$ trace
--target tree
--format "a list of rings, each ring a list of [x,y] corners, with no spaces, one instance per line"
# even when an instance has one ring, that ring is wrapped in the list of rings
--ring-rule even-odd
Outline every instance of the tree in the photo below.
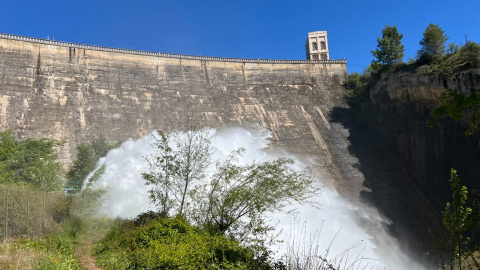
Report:
[[[442,93],[443,104],[433,109],[431,113],[433,120],[427,121],[427,125],[431,126],[440,125],[440,119],[444,117],[450,117],[457,121],[465,120],[468,124],[468,128],[465,133],[465,135],[471,135],[478,131],[478,128],[480,124],[480,92],[473,92],[468,95],[466,95],[455,90],[448,89],[448,90]]]
[[[206,177],[206,169],[210,165],[213,149],[210,141],[211,137],[209,129],[205,129],[178,131],[167,137],[161,132],[159,132],[160,136],[152,146],[156,149],[156,154],[146,158],[150,166],[150,172],[141,174],[147,184],[152,186],[149,192],[152,202],[158,206],[160,211],[167,211],[176,204],[178,210],[177,215],[184,215],[184,209],[189,202],[189,194],[191,190],[198,182]]]
[[[451,177],[450,180],[452,192],[452,202],[448,202],[442,215],[443,223],[447,231],[445,234],[440,234],[435,236],[434,247],[439,254],[442,264],[444,270],[446,266],[445,263],[448,262],[448,266],[452,269],[462,269],[462,262],[467,256],[472,258],[472,263],[477,263],[473,256],[473,251],[469,245],[478,230],[479,214],[480,214],[478,204],[474,204],[474,208],[467,206],[467,199],[468,191],[466,185],[461,185],[459,177],[456,170],[452,168],[450,173]],[[442,259],[446,255],[447,261]]]
[[[96,161],[92,150],[90,146],[86,145],[81,145],[77,147],[77,154],[76,159],[71,166],[66,176],[67,181],[65,186],[76,188],[74,189],[80,190],[83,184],[83,181],[92,170],[94,169]]]
[[[280,158],[270,161],[240,165],[236,164],[238,159],[246,150],[240,149],[231,153],[224,163],[218,163],[214,174],[199,193],[203,197],[196,200],[205,202],[199,206],[203,225],[211,232],[223,234],[228,234],[241,241],[259,240],[269,231],[274,228],[266,225],[265,213],[278,211],[293,201],[304,203],[314,195],[318,195],[320,189],[314,184],[313,179],[306,171],[299,172],[291,168],[294,162],[291,158]],[[250,235],[254,238],[249,239]]]
[[[76,160],[72,164],[69,169],[66,175],[66,181],[65,186],[73,188],[78,191],[81,189],[86,178],[95,168],[95,166],[99,159],[103,157],[111,150],[117,147],[120,143],[108,143],[103,135],[98,138],[93,140],[90,144],[86,145],[81,145],[77,147],[77,151]]]
[[[371,51],[373,55],[376,59],[371,63],[385,67],[389,67],[394,64],[401,61],[404,56],[404,47],[401,43],[401,39],[403,38],[403,34],[399,34],[396,26],[391,27],[387,25],[382,31],[382,38],[377,38],[378,45],[376,50]]]
[[[55,190],[59,188],[61,184],[60,176],[61,166],[57,160],[58,156],[55,149],[63,144],[61,141],[50,139],[35,139],[31,138],[24,140],[17,140],[10,129],[4,132],[0,132],[0,183],[20,183],[27,184],[42,190]]]
[[[161,216],[167,216],[174,205],[174,200],[171,196],[172,188],[172,177],[173,173],[176,169],[174,162],[175,158],[173,150],[169,145],[168,137],[162,132],[158,130],[159,137],[152,145],[157,151],[155,155],[146,159],[149,164],[150,173],[142,173],[142,177],[146,182],[147,185],[151,185],[150,191],[148,191],[150,199],[157,207]]]
[[[242,165],[237,164],[238,158],[244,153],[244,149],[237,150],[230,154],[224,162],[216,161],[216,166],[209,175],[206,168],[213,163],[211,154],[214,150],[210,140],[210,132],[206,129],[173,133],[168,136],[160,132],[160,136],[153,145],[156,151],[154,155],[147,158],[150,165],[150,172],[141,174],[147,185],[151,186],[149,193],[151,201],[157,205],[159,212],[165,212],[171,208],[175,209],[178,215],[182,215],[190,221],[213,234],[227,234],[238,240],[259,240],[272,228],[266,225],[264,214],[268,211],[281,210],[289,201],[304,203],[314,195],[318,195],[320,188],[314,184],[313,178],[305,172],[298,172],[291,168],[294,160],[282,158],[265,162]],[[186,211],[187,200],[192,205]],[[169,199],[174,198],[175,203]]]
[[[445,43],[448,39],[448,36],[444,34],[444,30],[443,30],[437,25],[430,23],[425,30],[423,34],[423,38],[420,42],[421,48],[417,53],[417,57],[420,62],[429,64],[430,63],[439,63],[442,57],[445,53]]]
[[[480,67],[480,45],[477,43],[470,41],[469,41],[462,47],[461,47],[459,56],[459,60],[463,66],[463,69],[472,68],[476,68]]]

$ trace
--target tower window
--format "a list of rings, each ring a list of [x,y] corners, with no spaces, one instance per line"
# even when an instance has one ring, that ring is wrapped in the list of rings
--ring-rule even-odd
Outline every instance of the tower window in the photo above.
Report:
[[[318,50],[317,43],[318,42],[312,42],[312,49],[314,50]]]
[[[321,48],[321,50],[325,50],[326,48],[325,42],[323,41],[320,42]]]

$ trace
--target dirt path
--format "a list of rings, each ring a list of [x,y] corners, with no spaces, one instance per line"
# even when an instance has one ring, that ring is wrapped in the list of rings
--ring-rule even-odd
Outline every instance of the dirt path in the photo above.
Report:
[[[103,238],[106,232],[94,230],[88,230],[85,234],[80,236],[80,240],[75,247],[75,254],[78,259],[80,264],[84,269],[89,270],[103,270],[103,269],[95,265],[95,260],[93,256],[93,251],[96,242]]]

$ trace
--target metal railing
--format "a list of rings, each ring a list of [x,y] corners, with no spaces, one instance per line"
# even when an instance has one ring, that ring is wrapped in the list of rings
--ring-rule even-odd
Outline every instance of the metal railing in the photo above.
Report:
[[[69,42],[57,41],[46,39],[28,37],[10,34],[0,33],[0,38],[18,40],[35,43],[67,47],[102,51],[111,52],[154,56],[171,58],[188,59],[194,60],[217,61],[233,62],[254,63],[275,63],[304,64],[308,63],[317,64],[346,64],[346,59],[334,60],[287,60],[265,59],[234,58],[218,57],[200,56],[177,54],[166,53],[137,50],[124,49],[107,47],[73,43]]]

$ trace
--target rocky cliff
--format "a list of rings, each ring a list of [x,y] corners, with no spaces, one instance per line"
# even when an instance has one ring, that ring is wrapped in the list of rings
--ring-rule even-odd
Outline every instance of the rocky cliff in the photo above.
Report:
[[[399,237],[408,238],[412,245],[424,251],[428,248],[429,237],[427,229],[439,226],[446,202],[451,200],[449,173],[451,168],[457,169],[463,183],[469,187],[470,196],[479,198],[480,182],[480,155],[479,138],[475,136],[464,136],[465,127],[451,119],[444,119],[439,127],[427,127],[426,122],[430,117],[430,111],[442,102],[441,93],[447,89],[457,89],[463,93],[480,91],[480,70],[467,70],[448,76],[443,76],[434,73],[424,74],[414,68],[407,68],[394,72],[384,73],[369,91],[370,95],[367,102],[350,110],[339,110],[338,114],[343,116],[344,124],[350,127],[351,152],[359,158],[360,170],[365,176],[365,186],[370,187],[372,192],[363,194],[365,199],[375,204],[385,216],[393,221],[390,230]]]
[[[429,118],[430,111],[442,102],[440,95],[445,89],[454,89],[466,94],[473,92],[480,91],[480,69],[459,72],[449,76],[441,76],[437,74],[423,74],[407,72],[398,72],[386,74],[375,86],[370,93],[371,99],[378,108],[378,117],[374,126],[386,147],[393,150],[404,173],[410,177],[427,197],[434,202],[437,209],[443,209],[446,201],[450,199],[449,171],[452,167],[458,170],[462,178],[462,182],[469,186],[473,196],[478,195],[480,171],[480,150],[477,136],[464,136],[465,128],[461,123],[455,123],[450,119],[445,119],[439,127],[428,127],[424,124]]]

